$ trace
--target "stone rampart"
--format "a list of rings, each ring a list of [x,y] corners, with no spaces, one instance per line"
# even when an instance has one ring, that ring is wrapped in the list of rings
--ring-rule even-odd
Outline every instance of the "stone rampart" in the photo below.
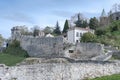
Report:
[[[70,46],[73,47],[73,51],[74,51],[73,53],[69,53],[70,50],[66,48],[65,47],[69,44],[65,44],[66,42],[65,43],[64,38],[59,36],[60,37],[40,37],[24,36],[20,36],[16,38],[18,39],[16,40],[19,40],[21,44],[21,47],[27,51],[30,56],[35,57],[47,57],[45,58],[54,57],[66,57],[74,59],[89,60],[93,57],[95,57],[102,54],[103,52],[103,46],[101,44],[97,43],[78,43],[74,46]]]
[[[38,38],[32,37],[23,37],[20,39],[21,47],[27,51],[30,56],[35,57],[63,57],[63,38],[61,37],[36,37]]]

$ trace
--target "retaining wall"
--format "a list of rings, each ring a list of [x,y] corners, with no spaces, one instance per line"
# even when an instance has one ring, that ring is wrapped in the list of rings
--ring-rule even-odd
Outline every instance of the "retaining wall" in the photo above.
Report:
[[[45,63],[29,65],[24,65],[12,67],[0,66],[0,76],[1,80],[82,80],[86,78],[91,78],[103,76],[108,75],[116,74],[120,73],[120,62],[83,62],[79,63]]]

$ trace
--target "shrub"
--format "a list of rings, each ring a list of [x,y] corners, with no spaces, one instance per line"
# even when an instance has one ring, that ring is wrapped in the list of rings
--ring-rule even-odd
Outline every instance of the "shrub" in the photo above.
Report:
[[[90,32],[83,34],[83,36],[82,36],[80,41],[83,42],[96,42],[96,35],[95,35]]]
[[[22,57],[29,57],[29,56],[26,51],[21,48],[20,46],[20,42],[16,40],[13,40],[12,43],[10,43],[8,47],[3,51],[3,53],[12,55]]]
[[[9,46],[12,47],[20,47],[20,42],[16,40],[13,40],[12,43],[11,42]]]
[[[110,28],[111,32],[118,31],[120,31],[120,21],[116,21],[112,22],[112,24],[110,26]]]
[[[99,36],[104,35],[108,32],[107,29],[97,29],[95,32],[96,35]]]

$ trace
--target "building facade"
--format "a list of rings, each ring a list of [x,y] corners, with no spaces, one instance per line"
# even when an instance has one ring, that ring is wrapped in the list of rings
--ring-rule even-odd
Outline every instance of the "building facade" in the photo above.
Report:
[[[81,28],[77,27],[73,27],[69,29],[67,33],[67,38],[68,42],[72,43],[76,43],[81,41],[80,40],[83,34],[89,32],[94,33],[94,30],[92,30],[88,28]]]
[[[111,10],[107,16],[106,13],[104,9],[103,10],[99,19],[100,19],[99,25],[101,26],[99,27],[104,27],[108,25],[113,21],[120,20],[120,12],[116,11],[118,12],[112,12]]]
[[[34,36],[34,32],[27,31],[24,27],[20,26],[16,26],[12,28],[11,31],[11,38],[12,40],[16,39],[19,40],[21,36],[28,36],[31,37],[29,36],[33,37]],[[38,35],[35,37],[45,37],[45,33],[41,30],[39,30]]]
[[[114,20],[120,20],[120,12],[116,12],[114,13],[113,13],[110,15],[113,21]]]

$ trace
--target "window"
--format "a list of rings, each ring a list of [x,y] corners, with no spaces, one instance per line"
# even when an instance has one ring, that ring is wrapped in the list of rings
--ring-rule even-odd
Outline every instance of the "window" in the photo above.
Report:
[[[79,33],[77,31],[76,33],[76,37],[79,37]]]
[[[82,35],[82,33],[80,33],[80,38]]]
[[[80,41],[76,40],[77,43]]]
[[[116,17],[116,20],[119,20],[119,17]]]
[[[74,53],[74,50],[69,50],[69,53]]]

